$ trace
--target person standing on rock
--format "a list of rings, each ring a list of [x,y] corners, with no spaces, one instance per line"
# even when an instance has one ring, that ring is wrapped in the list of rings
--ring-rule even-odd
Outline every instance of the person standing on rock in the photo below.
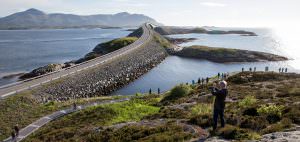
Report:
[[[214,85],[214,86],[210,88],[212,95],[216,96],[215,97],[214,107],[213,114],[213,122],[214,120],[213,127],[213,131],[215,131],[217,127],[218,116],[221,120],[221,127],[224,127],[225,125],[224,113],[225,105],[225,101],[226,97],[228,94],[227,86],[227,82],[223,80],[224,81],[220,81],[218,85],[219,85],[219,89],[215,86],[217,86],[215,82]]]

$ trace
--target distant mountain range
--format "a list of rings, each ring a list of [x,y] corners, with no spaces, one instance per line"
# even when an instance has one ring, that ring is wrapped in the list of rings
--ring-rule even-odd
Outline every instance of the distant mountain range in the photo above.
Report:
[[[79,15],[69,14],[59,14],[61,13],[46,14],[45,12],[35,9],[28,9],[28,10],[21,12],[16,13],[2,18],[0,18],[0,29],[4,30],[9,29],[35,29],[58,28],[79,28],[83,27],[90,28],[99,27],[103,28],[118,27],[135,27],[140,25],[146,22],[150,22],[156,24],[160,24],[153,19],[147,16],[140,14],[132,14],[125,12],[114,14],[103,14],[83,16]]]

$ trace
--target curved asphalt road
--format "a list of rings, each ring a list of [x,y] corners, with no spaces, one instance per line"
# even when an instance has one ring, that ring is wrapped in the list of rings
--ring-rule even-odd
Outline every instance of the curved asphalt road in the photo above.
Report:
[[[67,68],[54,72],[53,72],[40,76],[30,79],[18,82],[0,87],[0,99],[3,99],[11,95],[13,95],[19,92],[33,88],[49,82],[63,77],[71,75],[78,72],[92,68],[96,66],[101,65],[108,61],[112,60],[121,56],[127,54],[133,50],[143,46],[145,44],[150,41],[152,34],[151,28],[150,24],[147,23],[142,26],[143,30],[143,34],[138,40],[131,44],[127,46],[115,51],[100,57],[82,63],[71,67]]]

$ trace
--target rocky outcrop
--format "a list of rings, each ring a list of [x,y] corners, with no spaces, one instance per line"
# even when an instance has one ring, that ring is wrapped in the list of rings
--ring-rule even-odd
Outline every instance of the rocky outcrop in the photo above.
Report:
[[[63,64],[50,64],[42,67],[38,67],[40,68],[35,69],[32,71],[21,76],[20,75],[20,79],[26,79],[39,76],[45,74],[52,72],[57,71],[65,67],[67,65]]]
[[[296,142],[300,140],[300,131],[291,131],[289,132],[277,132],[269,134],[264,135],[262,136],[263,138],[259,141],[264,142]]]
[[[162,35],[180,34],[188,34],[192,33],[207,34],[238,34],[244,36],[258,36],[253,32],[246,31],[240,30],[232,30],[228,31],[216,30],[208,30],[204,28],[192,28],[180,27],[164,26],[160,26],[162,27],[157,27],[156,26],[155,31]]]
[[[210,60],[211,61],[220,63],[233,62],[249,62],[270,61],[281,61],[288,60],[288,58],[281,56],[263,52],[244,50],[225,48],[221,48],[202,46],[192,46],[190,47],[184,47],[182,50],[171,52],[175,55],[183,57],[187,57],[194,58]]]

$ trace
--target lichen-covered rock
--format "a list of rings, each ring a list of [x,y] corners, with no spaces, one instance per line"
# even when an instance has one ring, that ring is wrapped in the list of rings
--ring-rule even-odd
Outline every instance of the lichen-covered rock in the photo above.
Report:
[[[291,131],[289,132],[277,132],[269,134],[264,135],[262,136],[263,138],[259,141],[264,142],[299,142],[300,140],[300,131]]]

